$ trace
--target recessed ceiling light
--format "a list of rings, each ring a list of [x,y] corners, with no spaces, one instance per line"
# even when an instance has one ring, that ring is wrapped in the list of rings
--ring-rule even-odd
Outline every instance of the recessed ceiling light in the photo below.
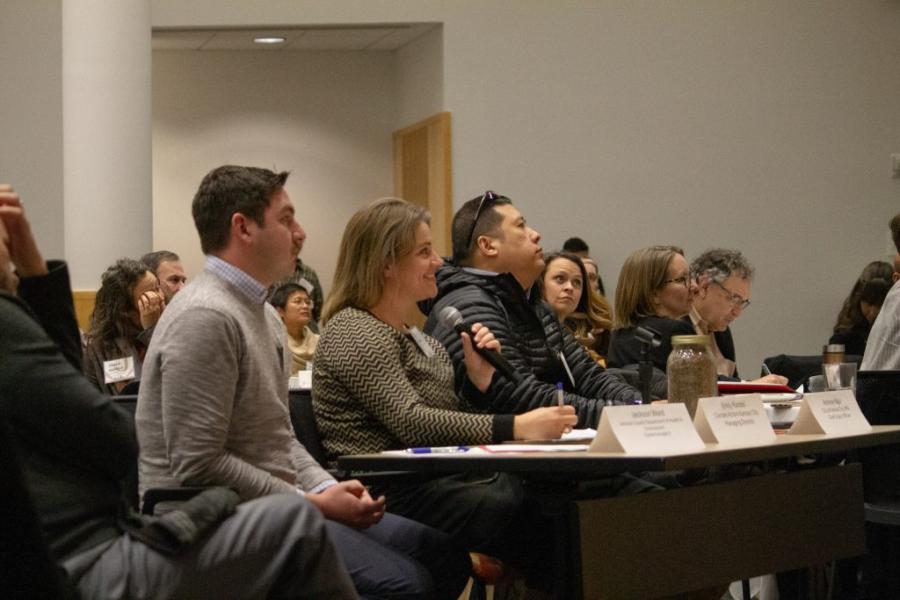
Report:
[[[284,37],[257,37],[252,41],[259,44],[280,44],[286,41]]]

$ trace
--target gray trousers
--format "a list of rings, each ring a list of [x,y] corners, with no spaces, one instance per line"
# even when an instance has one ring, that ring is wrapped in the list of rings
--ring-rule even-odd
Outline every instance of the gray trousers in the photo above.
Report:
[[[325,529],[325,522],[319,511],[299,495],[278,494],[240,504],[234,513],[182,555],[166,556],[125,535],[105,544],[103,548],[70,558],[63,565],[76,581],[79,592],[86,598],[193,598],[298,598],[357,598],[354,586]]]

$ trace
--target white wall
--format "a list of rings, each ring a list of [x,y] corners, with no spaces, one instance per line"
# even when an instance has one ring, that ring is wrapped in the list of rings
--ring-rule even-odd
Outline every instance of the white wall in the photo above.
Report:
[[[396,66],[397,113],[396,124],[397,129],[414,124],[444,110],[443,67],[443,36],[442,27],[438,26],[394,52]]]
[[[628,2],[616,0],[443,2],[436,0],[270,2],[264,5],[222,0],[154,0],[155,26],[435,21],[443,23],[444,108],[453,112],[454,187],[457,204],[489,187],[512,196],[553,249],[572,233],[589,241],[606,280],[614,285],[622,259],[635,248],[655,242],[680,243],[691,257],[711,245],[739,246],[758,266],[752,306],[734,326],[741,373],[751,375],[764,355],[780,352],[815,353],[827,338],[841,301],[865,263],[887,256],[886,221],[897,212],[900,182],[891,178],[889,154],[900,151],[900,36],[900,4],[878,0],[805,2],[716,0]]]
[[[614,284],[618,267],[631,250],[654,242],[684,245],[690,258],[713,244],[742,248],[758,268],[753,305],[734,326],[741,373],[756,374],[761,357],[775,352],[816,353],[827,338],[842,299],[866,262],[884,256],[886,220],[900,209],[898,180],[891,180],[889,154],[900,149],[900,59],[900,5],[880,2],[743,2],[643,3],[599,2],[591,9],[507,11],[503,18],[486,8],[465,21],[445,24],[445,90],[448,107],[454,112],[455,174],[459,200],[491,186],[516,198],[531,222],[544,233],[546,246],[557,247],[571,233],[587,238],[607,280]]]
[[[26,210],[42,251],[47,258],[62,257],[64,253],[62,110],[62,12],[60,0],[3,0],[0,4],[0,111],[0,182],[14,185],[26,204]]]
[[[718,0],[623,2],[616,0],[446,2],[442,0],[152,0],[154,26],[278,25],[344,23],[443,22],[443,107],[453,113],[454,187],[457,204],[489,187],[511,195],[554,248],[569,234],[582,234],[593,246],[607,280],[612,282],[626,253],[650,242],[681,243],[692,256],[712,243],[741,247],[759,267],[753,305],[734,327],[742,373],[750,375],[763,355],[780,351],[812,354],[824,342],[843,296],[865,262],[887,256],[886,222],[899,208],[900,181],[890,178],[889,154],[900,151],[900,4],[882,1]],[[202,172],[228,159],[296,169],[290,191],[314,221],[307,259],[325,266],[353,204],[390,191],[389,138],[400,102],[392,94],[390,67],[384,64],[375,96],[382,119],[334,117],[327,103],[315,104],[325,126],[314,131],[316,154],[297,150],[303,136],[282,134],[285,121],[274,114],[289,104],[228,85],[229,78],[294,81],[294,98],[301,99],[290,68],[260,74],[245,65],[237,56],[234,69],[192,67],[198,75],[189,81],[170,60],[156,56],[154,84],[170,70],[181,92],[154,91],[155,105],[164,99],[179,118],[154,126],[154,196],[186,207]],[[45,203],[61,188],[58,42],[54,37],[59,5],[11,0],[2,4],[2,37],[0,59],[0,76],[13,75],[20,88],[4,93],[0,126],[29,142],[28,157],[17,163],[16,182]],[[382,149],[345,156],[335,150],[358,129],[385,133]],[[328,193],[309,172],[339,164],[352,167],[336,176],[334,189],[347,190],[355,180],[354,192]],[[31,213],[40,232],[58,231],[59,204]],[[190,223],[174,211],[172,220],[154,223],[156,244],[176,245],[165,229]],[[54,39],[31,46],[24,32],[30,27]],[[180,113],[178,103],[208,110],[205,117]],[[12,152],[1,149],[0,168],[6,174]],[[179,185],[166,187],[159,180],[163,171]],[[338,132],[338,142],[329,142],[321,135]],[[178,128],[192,135],[171,137]]]
[[[292,171],[286,187],[297,209],[298,219],[309,235],[301,257],[316,269],[326,289],[330,288],[340,236],[349,217],[360,206],[392,191],[391,134],[395,120],[394,68],[391,53],[357,52],[212,52],[158,51],[153,56],[153,157],[154,248],[170,249],[181,255],[190,277],[202,269],[202,256],[190,212],[191,200],[204,174],[221,164],[240,164]]]

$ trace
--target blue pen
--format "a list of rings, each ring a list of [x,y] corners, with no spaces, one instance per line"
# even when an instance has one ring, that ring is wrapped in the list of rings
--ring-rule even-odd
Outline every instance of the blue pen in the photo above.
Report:
[[[465,446],[449,446],[445,447],[426,447],[408,448],[405,452],[412,454],[438,454],[461,453],[467,452],[469,448]]]
[[[561,381],[556,384],[558,406],[564,406],[564,387]]]

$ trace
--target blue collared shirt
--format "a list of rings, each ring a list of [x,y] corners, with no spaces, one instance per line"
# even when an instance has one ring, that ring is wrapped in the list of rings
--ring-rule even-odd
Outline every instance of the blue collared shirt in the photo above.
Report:
[[[243,294],[249,299],[257,304],[261,304],[265,303],[268,293],[268,288],[256,280],[244,271],[230,263],[213,255],[207,255],[204,270],[232,284]]]

